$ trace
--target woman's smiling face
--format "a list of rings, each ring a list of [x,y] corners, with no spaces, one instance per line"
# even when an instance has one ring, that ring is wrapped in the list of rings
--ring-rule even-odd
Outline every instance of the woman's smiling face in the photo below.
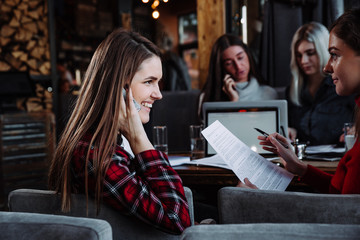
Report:
[[[153,104],[156,100],[160,100],[162,97],[159,87],[159,82],[162,77],[162,64],[160,58],[156,56],[154,56],[148,59],[147,59],[140,65],[139,69],[136,73],[133,78],[130,86],[132,91],[133,97],[141,106],[141,108],[139,112],[140,118],[143,124],[147,123],[150,119],[150,112]]]
[[[336,86],[336,90],[337,94],[341,96],[345,96],[350,95],[355,93],[360,94],[360,56],[341,39],[337,37],[333,31],[331,31],[329,41],[329,49],[330,57],[324,69],[324,71],[331,74],[333,81]]]

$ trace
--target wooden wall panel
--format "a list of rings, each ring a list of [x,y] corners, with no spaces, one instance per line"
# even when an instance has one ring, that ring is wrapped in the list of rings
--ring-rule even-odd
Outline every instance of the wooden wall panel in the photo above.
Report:
[[[226,30],[225,25],[225,0],[197,0],[198,29],[198,33],[199,65],[199,69],[200,73],[199,77],[200,83],[200,89],[205,83],[208,72],[209,59],[210,57],[212,47],[217,38],[224,34]]]

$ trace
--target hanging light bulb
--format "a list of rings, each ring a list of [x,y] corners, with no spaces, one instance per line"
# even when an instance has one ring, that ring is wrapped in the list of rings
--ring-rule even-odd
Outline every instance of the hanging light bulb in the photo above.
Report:
[[[160,15],[160,13],[156,10],[154,10],[152,14],[152,16],[154,19],[158,19]]]
[[[148,0],[142,0],[143,3],[148,3],[150,1]]]
[[[159,5],[160,4],[159,0],[155,0],[151,6],[153,10],[154,9],[155,10]]]
[[[164,3],[167,3],[169,1],[167,0],[163,0]]]

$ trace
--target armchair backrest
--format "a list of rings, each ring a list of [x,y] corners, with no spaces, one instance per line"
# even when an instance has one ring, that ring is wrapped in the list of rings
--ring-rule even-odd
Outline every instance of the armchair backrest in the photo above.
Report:
[[[0,212],[0,225],[1,239],[5,240],[21,239],[34,240],[67,239],[80,240],[112,240],[112,232],[110,224],[103,220],[97,219],[62,216],[46,214],[9,212]]]
[[[219,190],[218,195],[219,213],[220,223],[230,224],[235,223],[325,223],[348,224],[360,224],[360,195],[322,194],[314,193],[292,192],[286,192],[263,190],[257,190],[234,187],[226,187]]]
[[[325,240],[345,239],[350,240],[359,239],[360,233],[360,225],[344,224],[327,224],[305,223],[256,223],[252,224],[228,224],[206,225],[197,225],[189,227],[182,233],[181,238],[183,240],[196,240],[200,239],[213,240],[231,240],[235,239],[248,240],[261,240],[266,239],[289,240],[287,239],[296,240],[306,240],[310,239]]]
[[[111,225],[114,239],[178,239],[180,235],[175,235],[163,232],[132,216],[127,216],[118,212],[112,208],[104,204],[101,205],[101,209],[98,216],[96,213],[96,204],[93,199],[89,198],[88,203],[88,209],[86,206],[86,197],[82,194],[72,194],[71,199],[71,210],[67,213],[63,213],[61,210],[61,199],[59,194],[57,194],[53,191],[29,189],[19,189],[12,191],[9,195],[8,200],[9,210],[15,212],[25,212],[49,214],[64,215],[70,216],[94,218],[106,220]],[[186,187],[184,187],[186,197],[188,201],[191,219],[193,224],[193,210],[192,193],[190,189]]]

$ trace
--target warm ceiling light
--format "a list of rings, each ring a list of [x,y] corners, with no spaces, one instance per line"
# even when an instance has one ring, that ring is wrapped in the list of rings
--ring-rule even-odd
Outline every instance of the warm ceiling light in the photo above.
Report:
[[[152,16],[154,19],[158,19],[160,15],[158,11],[156,9],[154,12],[153,10]]]
[[[169,1],[167,0],[163,0],[164,3],[167,3]]]
[[[154,9],[159,6],[160,2],[157,0],[155,0],[152,5],[153,10]]]
[[[143,3],[148,3],[150,1],[148,0],[142,0]]]

